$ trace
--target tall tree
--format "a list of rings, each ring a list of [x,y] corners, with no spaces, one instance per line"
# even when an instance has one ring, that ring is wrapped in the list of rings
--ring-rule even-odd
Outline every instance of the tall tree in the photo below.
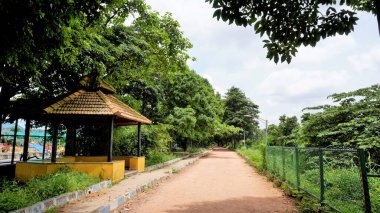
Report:
[[[224,103],[224,111],[223,120],[226,124],[234,126],[242,129],[242,130],[247,132],[247,135],[253,136],[253,131],[258,130],[258,122],[257,120],[259,111],[258,106],[248,99],[245,95],[240,89],[235,87],[231,87],[227,92],[225,96]]]
[[[280,146],[289,145],[295,145],[295,136],[297,129],[298,131],[299,125],[298,120],[296,116],[289,117],[285,115],[283,115],[279,117],[279,121],[280,121],[278,125],[271,124],[268,128],[268,135],[269,140],[268,140],[270,145],[282,145]]]
[[[372,153],[377,160],[380,160],[380,154],[378,150],[380,146],[380,85],[375,85],[370,87],[361,89],[351,92],[336,94],[329,96],[336,104],[306,108],[307,111],[319,110],[315,113],[306,113],[303,117],[302,128],[303,138],[308,146],[330,146],[339,147],[366,148]]]
[[[375,14],[377,16],[379,31],[380,33],[380,1],[376,0],[354,0],[350,1],[344,0],[339,0],[339,6],[336,0],[324,0],[320,1],[314,0],[281,0],[263,1],[243,0],[239,1],[231,0],[207,0],[215,9],[214,16],[226,22],[233,23],[240,26],[253,26],[254,30],[261,36],[265,34],[268,39],[263,40],[264,45],[267,49],[267,57],[277,63],[281,58],[281,62],[287,61],[289,63],[301,45],[308,46],[314,46],[322,39],[340,34],[349,34],[353,31],[358,19],[356,11],[363,11]]]

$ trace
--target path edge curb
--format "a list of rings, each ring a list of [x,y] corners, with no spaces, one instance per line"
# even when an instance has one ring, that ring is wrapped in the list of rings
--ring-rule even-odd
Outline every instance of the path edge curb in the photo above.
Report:
[[[106,188],[110,188],[112,186],[112,182],[110,180],[106,180],[90,186],[87,189],[70,192],[50,198],[39,202],[27,207],[9,212],[12,213],[42,213],[49,209],[63,206],[69,202],[78,200],[91,194],[94,193],[98,192]]]
[[[174,169],[178,171],[194,163],[202,157],[203,157],[207,155],[212,151],[205,151],[207,152],[200,153],[196,155],[191,156],[187,156],[180,158],[173,159],[174,162],[168,163],[171,161],[168,161],[164,163],[163,164],[167,163],[166,166],[187,158],[191,157],[195,157],[193,159],[186,164],[185,164],[181,166],[173,167],[172,170],[169,170],[168,175],[166,175],[160,178],[157,178],[150,180],[143,184],[138,186],[135,188],[128,191],[123,195],[119,196],[112,201],[105,205],[103,205],[99,207],[92,211],[90,212],[93,213],[108,213],[116,209],[121,206],[127,201],[137,196],[137,194],[143,192],[148,189],[151,188],[158,183],[166,179],[172,175],[173,168]]]

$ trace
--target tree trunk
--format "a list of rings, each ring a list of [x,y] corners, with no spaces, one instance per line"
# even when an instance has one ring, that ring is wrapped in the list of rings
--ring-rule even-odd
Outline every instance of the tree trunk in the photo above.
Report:
[[[379,34],[380,36],[380,1],[378,0],[373,0],[376,10],[376,15],[378,24]]]
[[[2,118],[3,116],[0,112],[0,142],[2,142],[2,134],[1,136],[2,132],[2,121],[3,123]]]
[[[184,151],[187,151],[187,141],[183,140],[181,143],[181,147],[182,147]]]

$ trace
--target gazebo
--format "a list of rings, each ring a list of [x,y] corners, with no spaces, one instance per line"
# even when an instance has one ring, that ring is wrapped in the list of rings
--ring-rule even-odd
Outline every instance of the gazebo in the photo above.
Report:
[[[85,172],[91,175],[105,179],[110,179],[113,181],[118,181],[124,178],[125,167],[143,172],[145,164],[145,158],[140,156],[141,150],[140,129],[142,124],[151,124],[151,121],[114,96],[116,90],[106,82],[102,82],[94,85],[89,77],[85,77],[80,82],[79,87],[75,90],[59,97],[54,101],[38,110],[31,110],[18,116],[26,120],[23,153],[23,162],[16,163],[16,178],[22,181],[26,181],[36,176],[43,176],[56,171],[63,166],[67,166],[79,171]],[[76,149],[77,146],[76,133],[77,126],[98,125],[108,128],[107,156],[78,156]],[[28,152],[30,124],[31,119],[36,120],[40,120],[51,123],[53,131],[52,136],[52,142],[51,159],[39,160],[27,160]],[[113,136],[113,128],[119,126],[128,126],[131,125],[138,125],[138,157],[118,156],[112,156]],[[65,157],[57,158],[57,146],[58,128],[60,124],[66,125],[66,136]]]

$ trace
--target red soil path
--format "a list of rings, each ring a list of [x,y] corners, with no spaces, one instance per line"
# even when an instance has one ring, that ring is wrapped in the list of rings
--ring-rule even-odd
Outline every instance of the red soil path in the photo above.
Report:
[[[239,156],[234,152],[223,149],[216,149],[207,156],[199,160],[198,162],[174,175],[168,180],[161,184],[157,187],[139,195],[138,198],[132,200],[122,207],[117,210],[117,212],[139,213],[153,213],[157,212],[174,213],[231,213],[253,212],[257,213],[278,212],[297,212],[294,200],[288,197],[279,189],[273,187],[273,183],[266,180],[266,178],[258,174]]]

